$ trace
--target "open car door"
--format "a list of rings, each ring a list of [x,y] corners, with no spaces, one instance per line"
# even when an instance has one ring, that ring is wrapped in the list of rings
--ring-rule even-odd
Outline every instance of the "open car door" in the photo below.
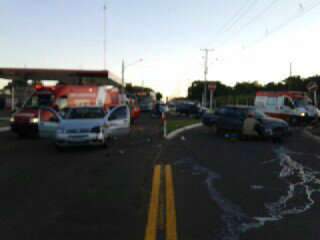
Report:
[[[59,113],[58,113],[54,110],[50,108],[42,108],[40,109],[39,110],[39,125],[38,123],[39,134],[40,138],[53,139],[55,139],[57,129],[62,119],[62,118]]]
[[[106,117],[106,123],[104,127],[104,129],[105,137],[109,137],[122,136],[128,134],[130,131],[130,111],[129,107],[125,105],[121,105],[116,107],[110,111],[108,113]]]

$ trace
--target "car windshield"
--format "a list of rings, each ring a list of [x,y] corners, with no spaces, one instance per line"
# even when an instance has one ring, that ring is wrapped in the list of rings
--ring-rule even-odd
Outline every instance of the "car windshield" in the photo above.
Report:
[[[311,100],[306,98],[301,98],[303,99],[296,99],[295,98],[294,103],[296,107],[301,107],[306,106],[312,104]]]
[[[40,94],[34,95],[26,102],[25,107],[28,108],[32,108],[47,107],[52,105],[53,103],[53,98],[54,98],[52,94],[50,93],[46,94]]]
[[[72,110],[71,108],[67,114],[65,114],[65,119],[99,119],[105,117],[106,113],[104,112],[102,108],[73,108]]]

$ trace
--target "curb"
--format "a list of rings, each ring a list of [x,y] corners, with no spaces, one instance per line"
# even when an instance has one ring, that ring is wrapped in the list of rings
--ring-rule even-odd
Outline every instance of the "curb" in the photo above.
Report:
[[[309,128],[305,128],[303,131],[304,134],[308,137],[319,143],[320,143],[320,137],[313,134],[309,131],[311,129]]]
[[[166,140],[170,140],[176,137],[180,134],[186,131],[197,128],[203,126],[203,124],[201,123],[196,123],[198,124],[194,124],[181,128],[176,130],[170,133],[166,136],[165,137]]]
[[[0,121],[9,121],[10,119],[10,117],[0,117]]]
[[[5,132],[10,131],[10,127],[1,127],[0,129],[0,133],[3,132]]]

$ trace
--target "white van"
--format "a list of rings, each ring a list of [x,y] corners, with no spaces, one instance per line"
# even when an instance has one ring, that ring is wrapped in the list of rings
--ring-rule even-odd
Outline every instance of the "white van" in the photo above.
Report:
[[[283,91],[281,92],[257,92],[255,100],[255,107],[262,111],[269,116],[279,118],[285,120],[290,123],[295,124],[299,122],[306,122],[311,121],[319,117],[319,110],[313,105],[311,100],[304,92],[290,91]]]

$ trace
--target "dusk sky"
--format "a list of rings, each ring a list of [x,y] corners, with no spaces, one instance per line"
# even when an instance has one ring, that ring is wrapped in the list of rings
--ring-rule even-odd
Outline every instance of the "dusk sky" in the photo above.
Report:
[[[144,61],[126,69],[126,81],[151,87],[167,96],[185,95],[187,88],[193,80],[203,79],[203,53],[200,48],[212,48],[216,50],[210,53],[208,80],[219,80],[228,85],[233,85],[237,82],[258,80],[262,83],[282,80],[289,75],[289,62],[293,62],[293,74],[307,76],[320,73],[320,10],[319,1],[313,0],[167,0],[158,1],[150,0],[108,0],[107,5],[107,69],[120,76],[121,62],[123,57],[128,65],[142,57]],[[103,69],[103,0],[28,0],[0,0],[0,67],[72,68],[93,69]]]

